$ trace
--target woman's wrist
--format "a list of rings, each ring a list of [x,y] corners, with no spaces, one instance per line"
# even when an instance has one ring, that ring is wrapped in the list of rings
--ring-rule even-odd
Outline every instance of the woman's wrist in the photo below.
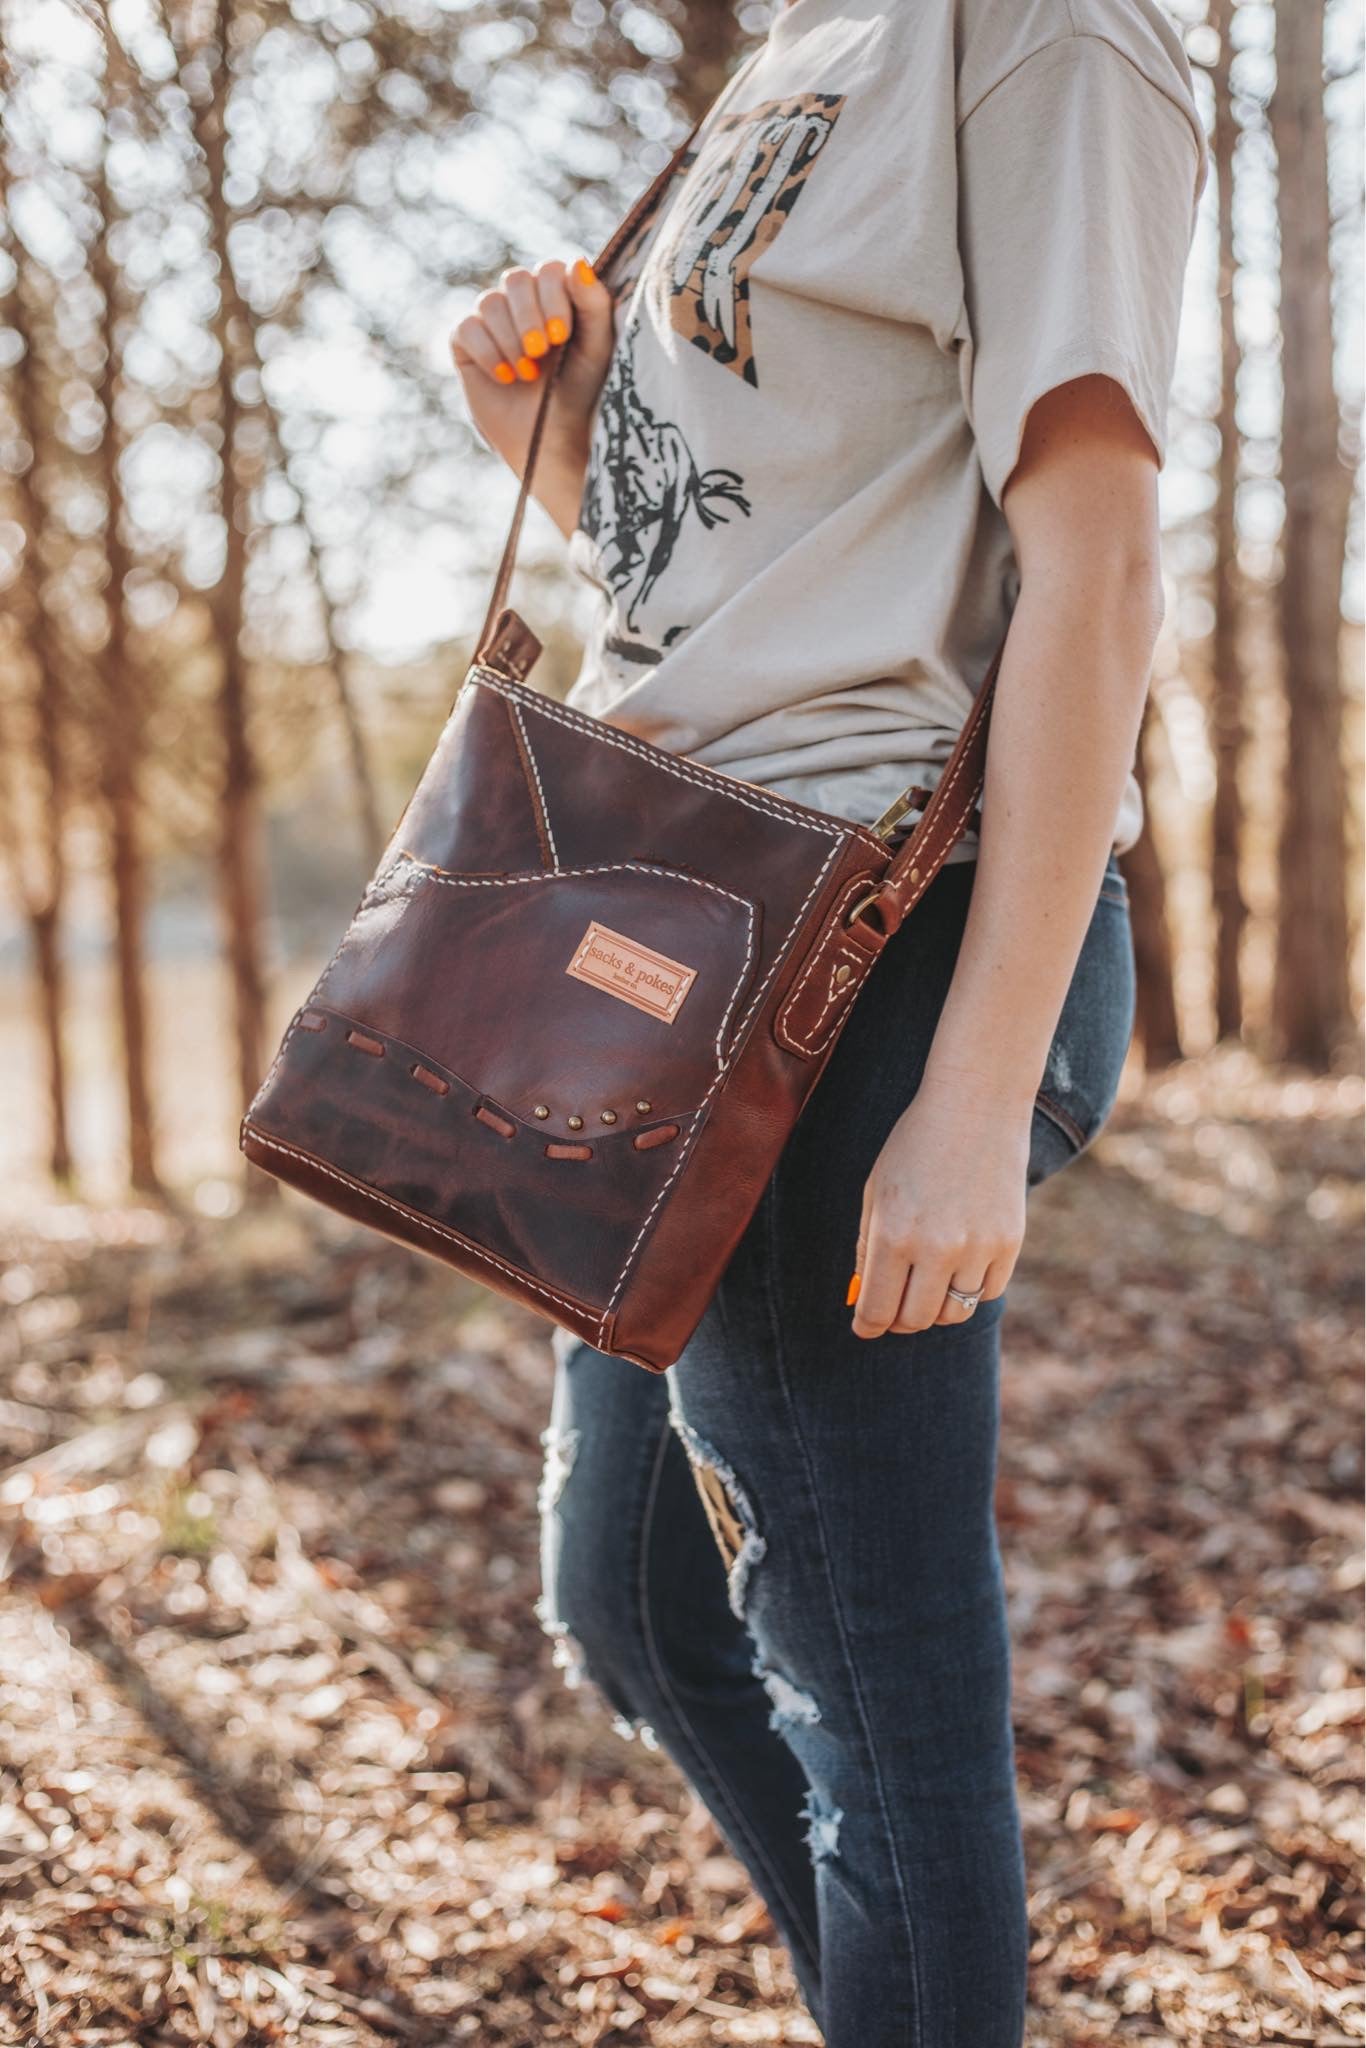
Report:
[[[581,431],[556,431],[548,429],[537,459],[532,494],[568,539],[577,527],[589,457],[588,436]]]
[[[1020,1059],[1017,1050],[993,1051],[983,1047],[976,1053],[956,1044],[951,1051],[941,1049],[937,1040],[928,1055],[918,1095],[932,1102],[944,1102],[957,1117],[991,1122],[997,1129],[1028,1128],[1039,1082],[1031,1063]]]

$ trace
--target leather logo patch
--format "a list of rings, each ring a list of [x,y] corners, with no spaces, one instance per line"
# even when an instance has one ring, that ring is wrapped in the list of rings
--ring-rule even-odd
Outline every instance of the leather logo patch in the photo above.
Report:
[[[591,922],[565,972],[671,1024],[697,977],[697,971],[595,922]]]

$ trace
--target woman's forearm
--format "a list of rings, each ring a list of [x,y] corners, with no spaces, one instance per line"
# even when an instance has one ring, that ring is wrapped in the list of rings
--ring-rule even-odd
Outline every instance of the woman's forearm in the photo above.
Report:
[[[1024,582],[1006,641],[993,708],[977,876],[957,968],[926,1069],[925,1084],[1027,1117],[1092,912],[1136,740],[1161,608],[1161,586],[1155,553],[1102,541],[1091,547],[1081,539],[1064,561]]]
[[[531,494],[549,515],[564,536],[570,538],[577,527],[585,480],[589,450],[586,432],[572,435],[549,435],[538,457]]]

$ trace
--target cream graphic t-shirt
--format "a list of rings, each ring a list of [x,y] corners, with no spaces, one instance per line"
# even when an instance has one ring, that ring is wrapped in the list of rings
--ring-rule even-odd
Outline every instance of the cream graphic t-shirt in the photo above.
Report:
[[[1161,457],[1183,276],[1206,154],[1183,48],[1153,0],[793,0],[717,102],[668,192],[618,270],[617,346],[601,396],[572,558],[602,597],[570,702],[660,746],[846,817],[870,823],[906,783],[935,781],[1010,616],[1019,578],[1000,502],[1031,405],[1053,386],[1099,372],[1123,386]],[[1140,793],[1131,776],[1114,830],[1120,849],[1141,829]]]

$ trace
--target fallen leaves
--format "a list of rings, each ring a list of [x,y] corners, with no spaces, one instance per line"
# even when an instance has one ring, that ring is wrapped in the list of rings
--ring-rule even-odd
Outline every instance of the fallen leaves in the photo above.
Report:
[[[9,1229],[0,1351],[0,1667],[0,2042],[96,2048],[526,2044],[816,2042],[762,1901],[664,1755],[620,1738],[590,1687],[566,1691],[536,1623],[536,1494],[551,1372],[543,1332],[429,1265],[295,1205],[269,1226],[32,1203]],[[1233,2048],[1240,2043],[1362,2043],[1359,1097],[1214,1061],[1184,1069],[1118,1116],[1094,1155],[1041,1192],[1010,1310],[999,1509],[1014,1629],[1017,1756],[1032,1889],[1031,2048]]]

